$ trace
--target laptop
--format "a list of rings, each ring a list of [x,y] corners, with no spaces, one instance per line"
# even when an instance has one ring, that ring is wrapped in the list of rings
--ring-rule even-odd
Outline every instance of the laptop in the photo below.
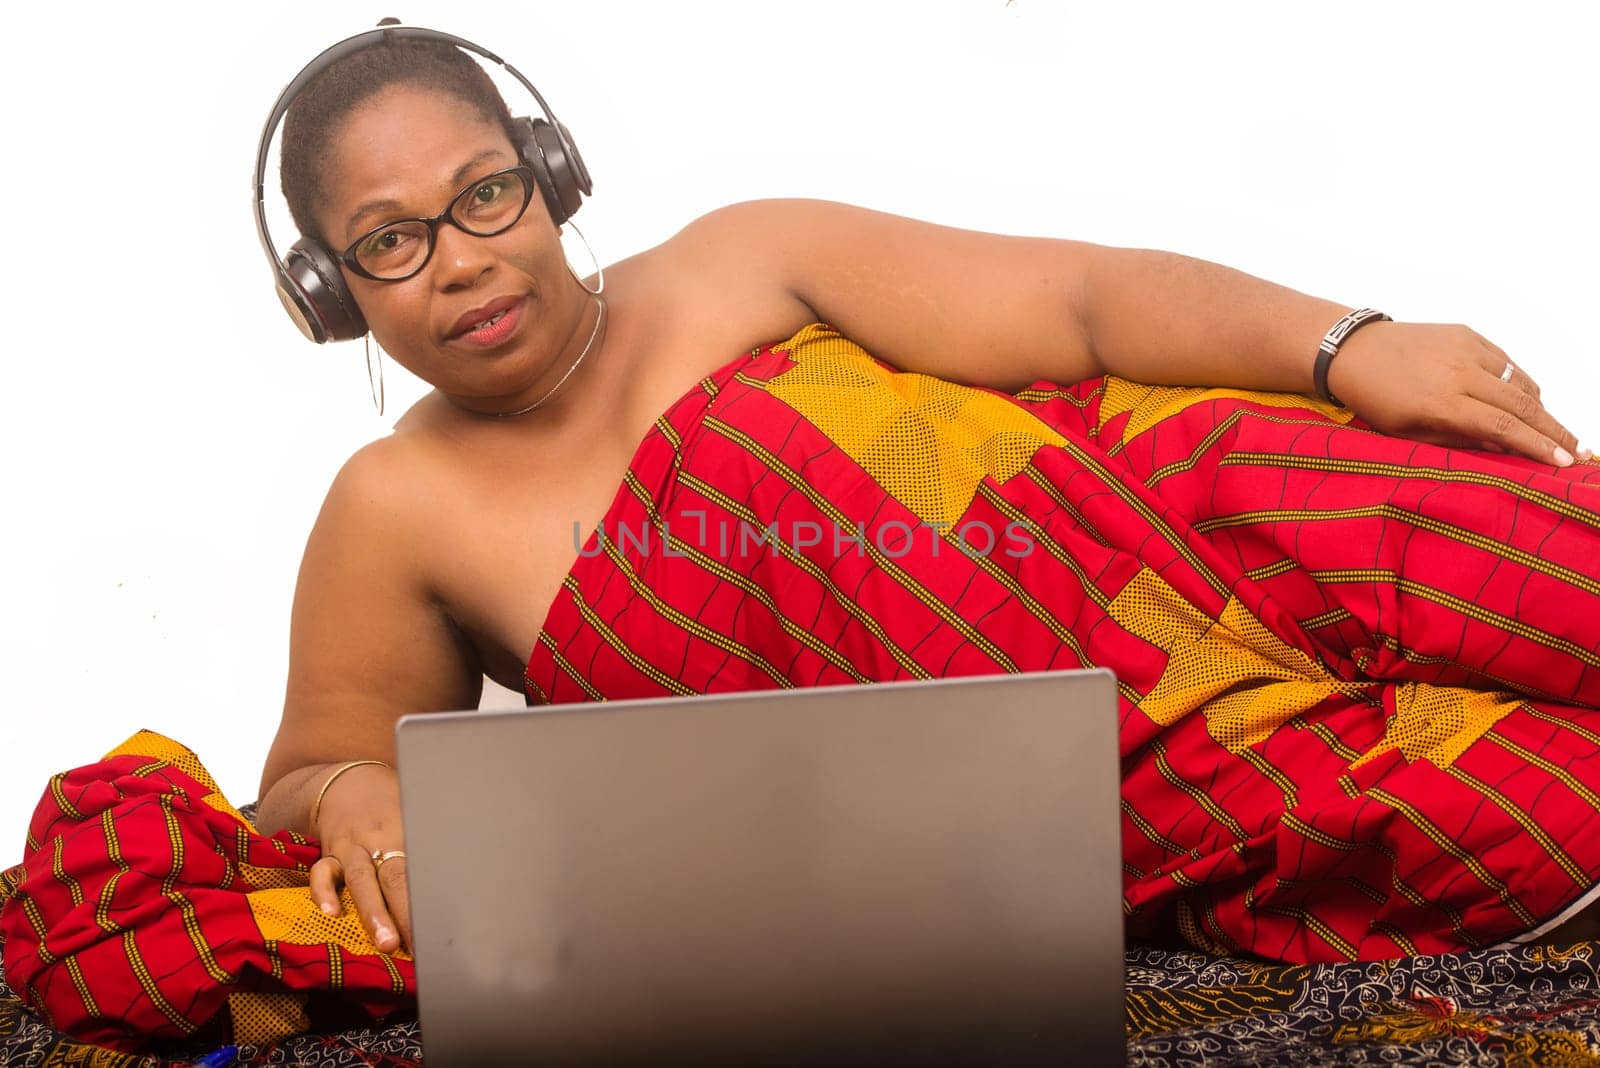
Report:
[[[1119,764],[1114,676],[1100,669],[406,716],[396,728],[423,1041],[428,1068],[501,1064],[1124,1064]]]

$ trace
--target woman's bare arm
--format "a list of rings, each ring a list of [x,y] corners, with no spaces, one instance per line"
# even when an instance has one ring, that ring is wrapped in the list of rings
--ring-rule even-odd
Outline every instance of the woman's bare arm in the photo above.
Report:
[[[734,205],[699,219],[675,239],[709,266],[733,261],[794,293],[825,321],[900,369],[1011,391],[1041,379],[1073,383],[1105,372],[1153,383],[1311,393],[1314,358],[1323,335],[1351,306],[1316,298],[1226,267],[1168,252],[1113,248],[1060,239],[1004,236],[945,227],[846,205],[807,200],[773,200]],[[1523,371],[1503,382],[1506,354],[1462,325],[1373,323],[1350,336],[1330,370],[1330,389],[1362,418],[1387,433],[1456,444],[1490,444],[1548,462],[1571,462],[1577,439],[1542,408],[1534,381]]]
[[[409,917],[401,865],[385,865],[380,874],[371,864],[372,852],[404,847],[395,772],[368,764],[343,773],[324,795],[319,817],[313,824],[312,809],[319,791],[341,763],[373,759],[394,765],[393,730],[401,714],[476,706],[481,692],[481,673],[468,647],[437,603],[428,575],[427,513],[439,505],[435,487],[406,458],[403,446],[388,438],[359,451],[337,476],[308,541],[297,585],[291,623],[289,675],[282,721],[263,770],[257,823],[263,833],[285,828],[315,835],[338,864],[320,864],[312,871],[313,898],[337,911],[337,880],[348,884],[362,919],[382,949],[409,944]]]

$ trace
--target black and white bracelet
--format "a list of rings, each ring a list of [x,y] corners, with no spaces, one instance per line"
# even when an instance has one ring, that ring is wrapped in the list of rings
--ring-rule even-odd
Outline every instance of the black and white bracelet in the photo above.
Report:
[[[1343,408],[1343,404],[1328,388],[1328,375],[1331,362],[1345,340],[1356,330],[1369,323],[1379,321],[1392,321],[1390,316],[1375,309],[1365,308],[1349,312],[1334,324],[1321,341],[1315,361],[1313,372],[1316,392],[1330,403]]]

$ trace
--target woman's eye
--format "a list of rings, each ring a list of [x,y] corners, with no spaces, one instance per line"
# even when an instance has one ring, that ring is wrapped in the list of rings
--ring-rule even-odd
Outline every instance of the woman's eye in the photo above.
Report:
[[[391,255],[405,248],[411,238],[406,234],[398,230],[379,231],[362,244],[358,254],[363,257],[379,257]]]
[[[487,205],[497,200],[504,190],[505,182],[504,178],[486,182],[476,188],[473,195],[474,201],[480,205]]]

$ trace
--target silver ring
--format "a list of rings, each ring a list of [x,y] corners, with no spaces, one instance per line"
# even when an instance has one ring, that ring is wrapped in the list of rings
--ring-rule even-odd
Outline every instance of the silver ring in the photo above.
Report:
[[[1499,377],[1502,382],[1509,383],[1515,371],[1515,367],[1513,362],[1509,360]]]

